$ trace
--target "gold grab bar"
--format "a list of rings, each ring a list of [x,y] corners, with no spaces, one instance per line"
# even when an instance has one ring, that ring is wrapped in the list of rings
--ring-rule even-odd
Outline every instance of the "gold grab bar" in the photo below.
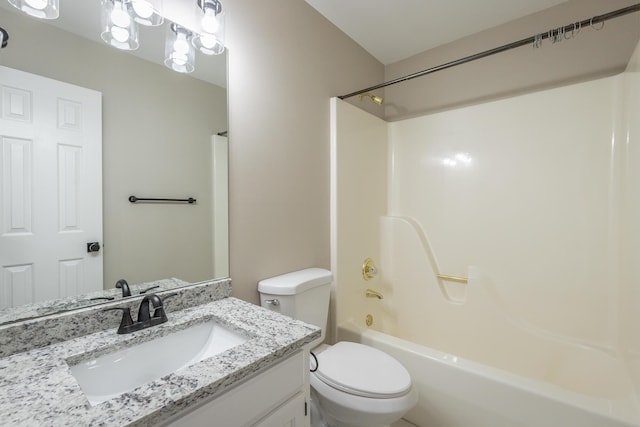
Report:
[[[468,278],[456,276],[437,274],[437,278],[443,280],[450,281],[467,284],[468,282]]]
[[[383,295],[381,293],[371,289],[367,289],[365,294],[367,298],[372,298],[383,299]]]

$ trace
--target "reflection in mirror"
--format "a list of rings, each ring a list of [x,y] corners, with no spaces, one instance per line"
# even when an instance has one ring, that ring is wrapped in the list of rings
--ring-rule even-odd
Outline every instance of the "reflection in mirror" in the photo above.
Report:
[[[162,65],[165,30],[154,28],[140,30],[140,57],[109,47],[99,39],[99,1],[60,0],[60,20],[45,22],[28,17],[13,9],[7,2],[0,3],[0,24],[10,35],[9,45],[0,52],[0,65],[100,92],[102,115],[102,222],[103,238],[98,251],[89,255],[103,259],[102,287],[106,296],[119,295],[114,286],[117,280],[124,278],[133,286],[163,279],[175,278],[171,283],[175,286],[228,276],[227,199],[227,138],[215,135],[227,129],[226,90],[226,61],[223,57],[196,56],[196,72],[192,75],[178,74]],[[0,233],[0,307],[11,307],[18,300],[19,291],[11,291],[11,255],[15,251],[6,241],[3,229]],[[130,203],[130,195],[155,198],[195,198],[195,204]],[[60,277],[51,277],[47,286],[54,288],[59,298],[67,295],[59,293]],[[8,133],[7,121],[0,117],[0,139]],[[73,12],[78,19],[74,25],[64,13]],[[4,174],[7,156],[0,152]],[[42,205],[34,197],[32,209],[36,210]],[[55,26],[86,34],[79,36]],[[0,223],[6,219],[6,213],[0,212]],[[33,301],[38,301],[38,296],[32,289]],[[47,303],[38,302],[38,308],[47,307]],[[84,242],[83,250],[86,256],[88,242]],[[81,280],[80,268],[76,277]]]

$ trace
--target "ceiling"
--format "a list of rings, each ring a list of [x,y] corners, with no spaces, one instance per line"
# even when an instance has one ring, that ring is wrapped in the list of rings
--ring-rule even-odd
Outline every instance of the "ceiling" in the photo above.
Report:
[[[100,35],[101,20],[100,9],[100,0],[59,0],[60,6],[60,17],[54,20],[40,21],[104,45]],[[143,59],[163,65],[165,50],[165,43],[167,20],[162,27],[149,27],[139,26],[139,36],[140,48],[130,53]],[[196,78],[226,88],[226,54],[215,56],[209,56],[197,53],[195,61],[195,71],[190,75]],[[164,13],[174,21],[194,29],[195,12],[190,7],[184,8],[185,5],[195,5],[195,0],[192,2],[181,0],[169,2],[165,1],[165,7],[172,6]],[[5,10],[15,13],[21,13],[5,0],[0,0],[0,11]]]
[[[388,65],[449,42],[459,39],[565,2],[564,0],[391,0],[304,0],[382,63]]]

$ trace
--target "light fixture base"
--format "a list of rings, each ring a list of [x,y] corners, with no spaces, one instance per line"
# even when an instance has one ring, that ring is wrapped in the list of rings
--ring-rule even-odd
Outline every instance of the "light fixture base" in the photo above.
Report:
[[[220,1],[216,0],[197,0],[197,4],[199,8],[203,11],[207,10],[205,9],[210,9],[214,11],[216,15],[220,14],[222,11],[222,5]]]
[[[4,48],[6,47],[8,43],[9,35],[7,31],[4,28],[0,27],[0,48]]]
[[[59,18],[59,0],[9,0],[10,4],[24,13],[37,18],[50,20]]]

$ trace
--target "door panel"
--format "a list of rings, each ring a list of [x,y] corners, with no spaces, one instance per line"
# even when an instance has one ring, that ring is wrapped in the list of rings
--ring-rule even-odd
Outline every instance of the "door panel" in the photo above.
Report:
[[[102,129],[101,94],[95,91],[0,66],[0,92],[2,96],[0,120],[1,168],[0,199],[2,203],[0,241],[0,308],[64,297],[103,289],[102,252],[87,253],[87,242],[102,242]]]

